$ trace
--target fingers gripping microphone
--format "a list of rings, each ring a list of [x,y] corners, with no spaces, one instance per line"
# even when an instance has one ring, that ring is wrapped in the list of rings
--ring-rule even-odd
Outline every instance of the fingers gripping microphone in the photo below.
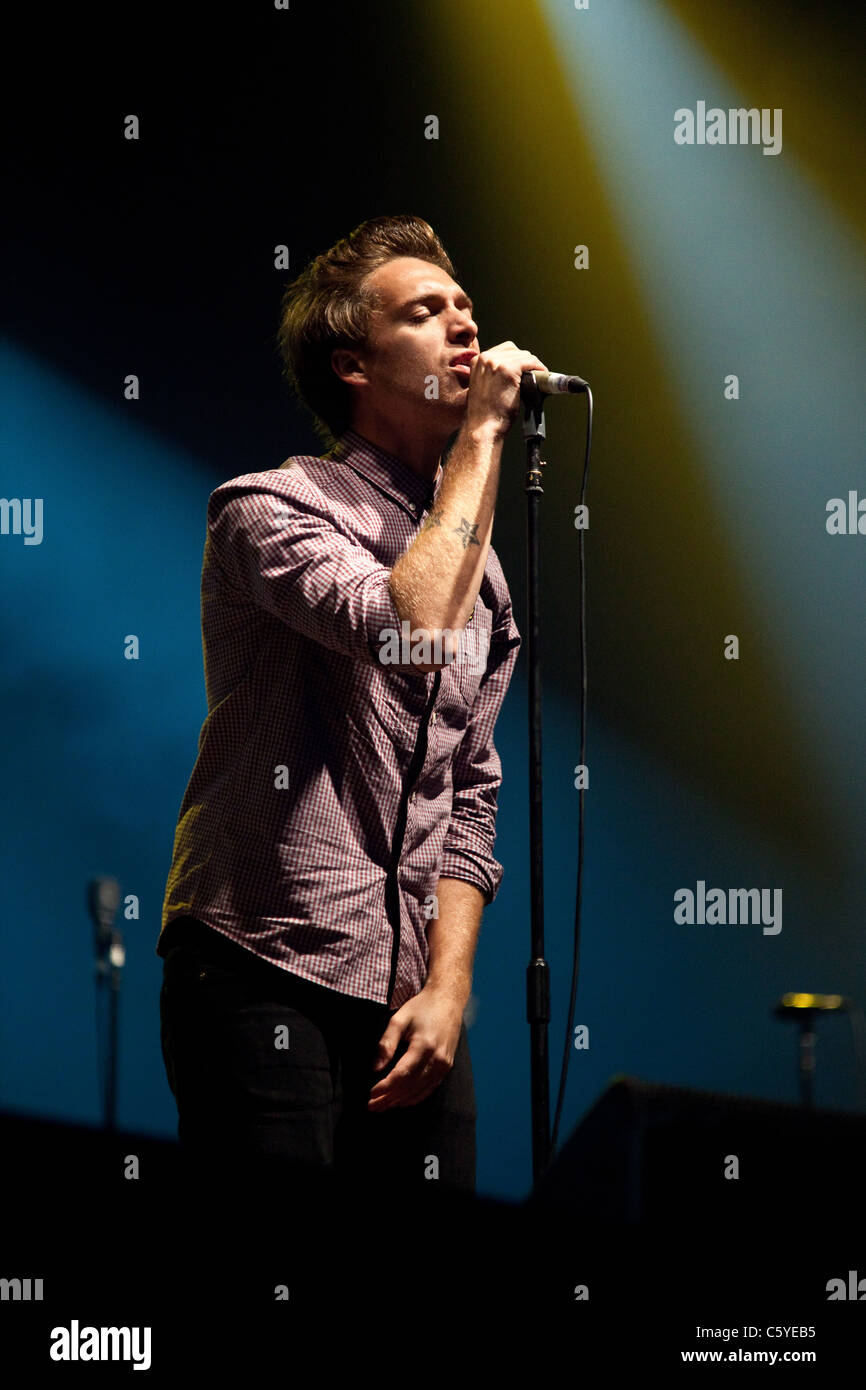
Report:
[[[582,377],[544,371],[522,373],[521,394],[523,398],[532,397],[533,391],[546,395],[572,393],[577,393],[588,389],[588,384]]]

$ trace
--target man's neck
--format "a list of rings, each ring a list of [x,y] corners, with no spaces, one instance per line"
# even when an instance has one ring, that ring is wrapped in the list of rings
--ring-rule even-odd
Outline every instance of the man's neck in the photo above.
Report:
[[[367,420],[353,420],[349,426],[352,430],[376,446],[398,458],[420,476],[434,482],[439,472],[441,456],[447,440],[419,438],[417,433],[404,433],[390,422]]]

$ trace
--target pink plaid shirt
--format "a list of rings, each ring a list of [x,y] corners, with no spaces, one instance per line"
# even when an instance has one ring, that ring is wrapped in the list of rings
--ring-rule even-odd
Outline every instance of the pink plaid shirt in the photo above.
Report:
[[[423,988],[428,966],[427,924],[437,913],[436,889],[439,876],[467,880],[493,901],[504,873],[493,852],[501,764],[492,736],[521,645],[506,580],[491,546],[477,603],[454,660],[434,673],[413,670],[408,629],[401,626],[388,586],[389,571],[414,538],[442,483],[426,481],[398,458],[349,430],[324,457],[295,456],[276,469],[238,476],[215,489],[209,500],[201,586],[203,652],[208,713],[198,738],[198,754],[179,812],[157,951],[162,956],[165,928],[173,918],[189,914],[278,967],[341,993],[399,1007]]]

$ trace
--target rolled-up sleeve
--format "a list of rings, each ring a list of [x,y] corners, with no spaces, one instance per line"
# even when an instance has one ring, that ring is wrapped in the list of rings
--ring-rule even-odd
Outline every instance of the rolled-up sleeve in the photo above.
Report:
[[[513,618],[510,600],[492,633],[486,669],[473,704],[467,729],[456,753],[453,765],[453,800],[450,821],[444,845],[439,877],[461,879],[481,889],[488,906],[496,898],[504,873],[503,865],[494,857],[498,793],[502,780],[501,761],[493,740],[494,727],[507,691],[522,640]]]
[[[208,505],[206,542],[228,582],[254,603],[305,636],[332,650],[377,663],[388,632],[400,632],[400,621],[389,587],[390,570],[335,523],[311,492],[307,497],[299,486],[296,495],[287,497],[280,488],[269,489],[264,475],[251,475],[222,485],[211,494]]]

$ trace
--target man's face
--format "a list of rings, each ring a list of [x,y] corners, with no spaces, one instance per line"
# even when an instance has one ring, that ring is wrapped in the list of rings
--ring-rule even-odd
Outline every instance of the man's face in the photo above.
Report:
[[[469,365],[455,365],[455,359],[478,354],[477,326],[473,319],[471,299],[442,268],[411,256],[392,259],[370,274],[365,283],[378,291],[383,305],[371,315],[369,346],[354,353],[362,367],[365,380],[357,394],[366,409],[416,422],[426,413],[429,421],[446,430],[458,428],[466,409],[469,375]]]

